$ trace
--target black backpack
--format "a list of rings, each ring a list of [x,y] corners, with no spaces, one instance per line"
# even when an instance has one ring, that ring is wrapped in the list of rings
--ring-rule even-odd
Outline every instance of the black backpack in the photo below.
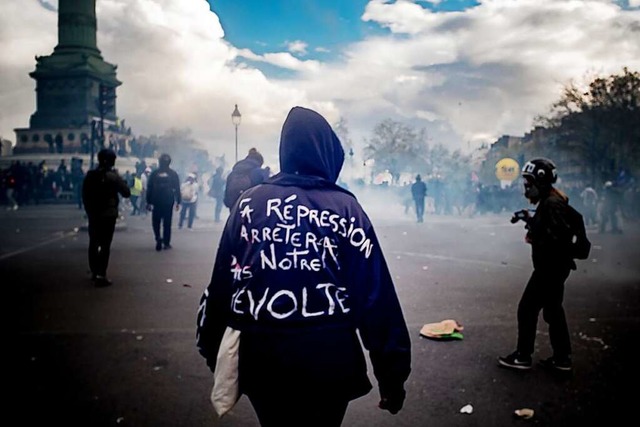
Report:
[[[251,178],[249,175],[249,171],[239,170],[232,170],[227,178],[223,203],[230,209],[243,192],[253,186]]]
[[[154,188],[152,204],[162,204],[173,203],[175,199],[175,194],[171,174],[164,172],[156,172],[154,183]]]
[[[568,219],[572,237],[572,242],[571,246],[572,258],[583,260],[588,258],[591,247],[591,243],[587,237],[583,217],[576,209],[569,205],[568,206]]]

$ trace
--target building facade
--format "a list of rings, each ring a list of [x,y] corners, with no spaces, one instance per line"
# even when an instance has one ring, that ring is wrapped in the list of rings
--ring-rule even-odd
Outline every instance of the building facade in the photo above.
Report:
[[[539,157],[545,157],[551,159],[557,166],[559,173],[559,185],[568,188],[581,188],[589,181],[587,166],[581,158],[578,150],[574,149],[576,144],[571,142],[563,142],[561,148],[557,142],[557,138],[553,131],[541,126],[537,126],[522,137],[506,135],[500,138],[491,145],[482,167],[482,177],[485,182],[497,181],[495,174],[495,167],[498,161],[506,157],[516,160],[521,168],[528,159]]]

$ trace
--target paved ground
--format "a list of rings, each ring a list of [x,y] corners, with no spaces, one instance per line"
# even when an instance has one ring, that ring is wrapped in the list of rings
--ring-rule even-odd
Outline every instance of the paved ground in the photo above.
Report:
[[[591,260],[583,261],[568,280],[565,303],[573,340],[575,372],[570,379],[557,378],[538,368],[524,374],[497,368],[495,358],[513,350],[516,329],[515,308],[530,271],[529,248],[522,242],[522,226],[508,224],[509,214],[470,218],[429,216],[424,224],[416,224],[394,207],[368,206],[396,282],[413,340],[413,371],[407,386],[408,395],[404,410],[394,417],[377,409],[377,392],[350,403],[344,426],[507,426],[525,424],[557,426],[610,426],[636,410],[635,391],[639,377],[635,339],[640,336],[639,224],[626,222],[624,235],[589,233],[594,245]],[[115,237],[109,271],[115,286],[98,290],[90,284],[86,258],[87,239],[82,212],[69,205],[45,205],[0,213],[0,279],[3,290],[3,321],[10,341],[5,347],[9,395],[3,416],[10,426],[62,425],[69,426],[258,426],[253,411],[244,397],[228,417],[217,420],[207,400],[212,378],[194,345],[195,316],[200,295],[210,276],[221,225],[211,221],[212,205],[204,202],[194,231],[176,230],[171,251],[155,252],[149,217],[128,217]],[[436,342],[419,337],[419,328],[425,323],[453,318],[464,324],[464,341]],[[544,323],[540,322],[536,359],[546,357],[550,352]],[[536,410],[532,420],[515,420],[513,410],[526,407]],[[461,415],[460,409],[470,403],[474,413]]]

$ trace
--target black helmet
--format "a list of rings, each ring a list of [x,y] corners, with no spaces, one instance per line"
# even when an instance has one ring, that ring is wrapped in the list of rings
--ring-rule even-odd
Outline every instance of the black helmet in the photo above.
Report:
[[[531,178],[538,186],[549,187],[557,181],[556,165],[551,160],[544,158],[536,158],[527,162],[522,169],[522,176]]]
[[[170,154],[163,153],[159,158],[159,167],[164,168],[168,168],[171,162],[171,157],[168,155]]]

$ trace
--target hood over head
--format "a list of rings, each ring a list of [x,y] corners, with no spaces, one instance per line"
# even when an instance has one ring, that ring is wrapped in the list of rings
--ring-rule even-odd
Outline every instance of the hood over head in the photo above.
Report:
[[[247,158],[247,159],[251,159],[255,161],[256,161],[261,167],[264,162],[263,156],[258,151],[256,148],[251,148],[248,153]]]
[[[301,107],[294,107],[290,111],[283,125],[281,136],[279,154],[281,171],[286,173],[319,177],[334,183],[336,182],[344,161],[344,151],[338,138],[327,121],[315,111]]]
[[[164,153],[162,154],[161,154],[158,161],[159,165],[159,168],[164,170],[168,169],[170,164],[171,164],[171,158],[169,154]]]

